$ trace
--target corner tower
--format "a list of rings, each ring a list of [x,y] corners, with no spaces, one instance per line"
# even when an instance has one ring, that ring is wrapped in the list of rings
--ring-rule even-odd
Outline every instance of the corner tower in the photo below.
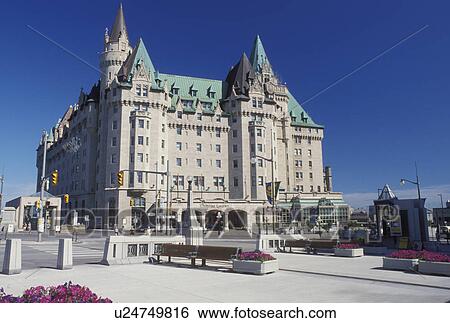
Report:
[[[109,87],[109,86],[114,79],[123,63],[126,59],[132,50],[129,40],[123,12],[122,4],[120,4],[114,23],[111,33],[106,29],[104,37],[104,50],[100,57],[100,69],[102,73],[101,78],[101,89],[103,90]]]

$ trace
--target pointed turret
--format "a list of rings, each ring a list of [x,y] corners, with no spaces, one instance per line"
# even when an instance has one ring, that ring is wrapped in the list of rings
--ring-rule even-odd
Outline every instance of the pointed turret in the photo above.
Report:
[[[254,70],[258,72],[261,72],[265,64],[271,71],[271,65],[266,54],[264,47],[260,38],[258,34],[255,39],[253,47],[250,58],[251,63]]]
[[[128,39],[127,29],[126,27],[122,4],[120,4],[115,20],[110,37],[109,36],[109,41],[118,41],[120,37],[124,38],[124,37]]]
[[[144,64],[152,78],[155,76],[155,69],[153,64],[148,53],[142,38],[140,38],[136,46],[131,53],[127,58],[118,72],[118,76],[119,80],[124,81],[130,81],[130,77],[135,73],[136,69],[139,64]]]
[[[251,83],[255,77],[255,73],[249,60],[246,54],[244,52],[241,58],[237,65],[234,66],[228,74],[226,81],[228,85],[227,97],[231,95],[233,88],[237,95],[242,95],[247,96],[250,88]]]

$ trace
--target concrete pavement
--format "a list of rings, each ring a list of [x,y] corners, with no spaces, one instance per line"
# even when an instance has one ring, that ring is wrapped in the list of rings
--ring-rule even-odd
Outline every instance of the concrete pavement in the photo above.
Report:
[[[0,284],[7,292],[18,293],[31,286],[57,284],[70,281],[88,286],[100,295],[110,298],[117,302],[301,302],[450,302],[450,277],[424,276],[401,272],[388,271],[377,269],[381,262],[381,257],[367,257],[352,259],[337,258],[331,256],[295,254],[276,254],[279,260],[281,270],[276,273],[264,276],[245,275],[229,272],[230,265],[215,264],[207,269],[192,269],[180,262],[173,265],[155,265],[149,264],[105,266],[91,264],[76,266],[73,270],[63,271],[47,268],[24,270],[21,275],[10,276],[0,275]]]

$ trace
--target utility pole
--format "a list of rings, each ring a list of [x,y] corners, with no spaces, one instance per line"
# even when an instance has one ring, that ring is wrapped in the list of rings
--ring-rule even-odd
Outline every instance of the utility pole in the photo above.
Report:
[[[170,218],[169,220],[170,215],[169,208],[169,202],[170,198],[169,194],[170,186],[170,181],[169,164],[169,160],[167,160],[166,163],[166,213],[166,235],[168,235],[169,228],[169,224]]]
[[[0,211],[2,207],[3,193],[4,178],[4,174],[3,173],[0,177]]]
[[[42,240],[43,226],[44,226],[43,222],[44,216],[44,190],[46,179],[46,155],[48,136],[47,132],[44,129],[43,134],[43,141],[42,139],[43,147],[43,158],[42,165],[40,192],[40,207],[38,220],[37,225],[38,234],[38,238],[37,242],[41,242]]]
[[[155,165],[155,194],[156,216],[155,218],[157,226],[156,231],[161,230],[161,225],[159,217],[159,205],[158,186],[158,162],[156,162]]]

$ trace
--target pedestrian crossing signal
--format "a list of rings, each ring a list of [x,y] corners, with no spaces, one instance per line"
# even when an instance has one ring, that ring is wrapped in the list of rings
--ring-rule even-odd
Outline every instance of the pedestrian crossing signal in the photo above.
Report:
[[[56,186],[58,183],[58,170],[54,170],[51,175],[51,181],[54,186]]]
[[[124,171],[119,171],[117,174],[117,179],[118,185],[119,187],[123,186],[124,180]]]
[[[65,204],[68,204],[69,202],[69,195],[67,194],[64,195],[64,200]]]

